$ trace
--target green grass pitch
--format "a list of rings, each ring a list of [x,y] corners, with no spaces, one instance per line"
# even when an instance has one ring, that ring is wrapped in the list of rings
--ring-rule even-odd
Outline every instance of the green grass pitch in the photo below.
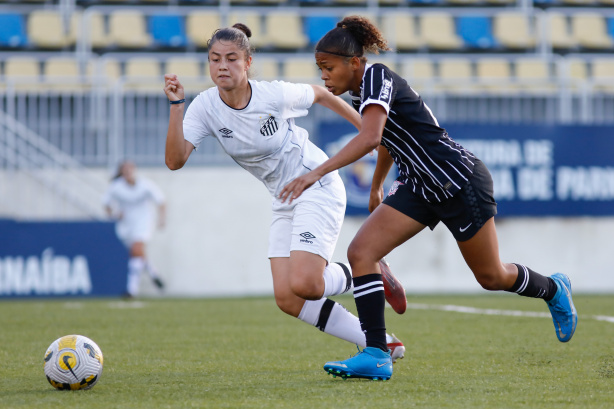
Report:
[[[614,323],[601,316],[614,316],[614,296],[578,295],[573,298],[579,313],[579,323],[574,338],[566,345],[557,341],[551,318],[539,316],[490,315],[479,313],[488,309],[548,313],[543,301],[499,293],[476,296],[408,296],[409,303],[435,307],[411,308],[402,317],[387,309],[387,328],[404,341],[407,348],[406,357],[395,364],[393,377],[387,382],[333,378],[322,370],[326,360],[344,359],[356,352],[356,346],[332,337],[280,312],[271,297],[232,299],[147,299],[129,302],[110,299],[86,300],[0,301],[0,408],[386,408],[614,408]],[[56,391],[47,382],[43,373],[43,355],[50,342],[68,333],[85,335],[96,341],[104,353],[104,372],[98,384],[90,391]],[[437,309],[442,304],[477,308],[474,314]],[[336,298],[354,312],[354,301],[348,296]]]

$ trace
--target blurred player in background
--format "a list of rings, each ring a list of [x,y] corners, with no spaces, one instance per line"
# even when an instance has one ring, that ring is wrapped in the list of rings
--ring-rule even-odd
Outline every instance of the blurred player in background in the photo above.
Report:
[[[496,203],[493,197],[493,181],[487,168],[478,158],[451,139],[416,92],[402,78],[383,64],[368,64],[364,53],[388,49],[386,41],[378,29],[366,19],[358,16],[344,18],[316,44],[315,58],[326,86],[333,95],[341,95],[349,90],[354,108],[362,115],[362,130],[335,155],[318,167],[293,181],[282,190],[280,198],[290,204],[311,186],[326,175],[363,157],[366,153],[379,146],[379,154],[372,184],[369,208],[372,212],[348,248],[348,258],[353,269],[355,300],[361,325],[366,334],[368,348],[348,360],[328,362],[324,368],[330,373],[344,376],[386,379],[392,375],[392,368],[386,347],[384,313],[384,290],[378,268],[378,260],[429,226],[432,230],[441,220],[455,237],[463,257],[481,286],[486,290],[515,292],[523,296],[545,299],[551,312],[557,336],[561,342],[569,342],[576,328],[577,314],[571,298],[571,286],[568,276],[558,273],[546,278],[521,264],[503,263],[500,259],[494,219]],[[393,163],[397,165],[400,174],[384,201],[382,185]],[[356,291],[360,287],[371,291]]]
[[[158,274],[146,256],[145,246],[157,225],[160,229],[165,225],[165,203],[163,194],[160,190],[151,180],[136,176],[136,165],[129,161],[124,161],[119,167],[117,175],[113,179],[104,197],[103,202],[107,215],[116,220],[116,234],[129,250],[129,255],[126,297],[134,297],[138,295],[140,275],[143,270],[147,271],[153,282],[159,289],[163,289],[164,285]],[[154,206],[157,211],[157,216],[154,210]]]
[[[211,77],[216,86],[199,94],[190,105],[184,117],[185,96],[183,87],[176,75],[166,73],[164,90],[170,102],[170,115],[166,146],[166,165],[173,170],[180,169],[205,138],[215,138],[237,163],[265,184],[273,198],[272,207],[273,215],[269,236],[269,253],[276,303],[281,310],[327,333],[365,347],[365,336],[356,317],[339,304],[326,297],[345,293],[351,289],[352,280],[349,267],[341,263],[329,263],[339,235],[345,211],[346,199],[344,185],[337,172],[329,173],[307,190],[302,198],[291,205],[281,203],[277,197],[282,187],[291,180],[324,162],[329,157],[308,139],[307,131],[295,125],[294,118],[306,115],[314,102],[329,108],[360,129],[360,116],[343,100],[327,92],[323,87],[274,81],[270,82],[248,80],[248,71],[252,62],[252,49],[248,39],[252,33],[244,24],[236,24],[232,27],[217,30],[209,41],[208,50]],[[391,351],[393,360],[402,357],[405,349],[400,341],[393,336],[385,334],[387,347]],[[406,301],[403,287],[397,282],[396,293]],[[249,206],[250,197],[245,197],[245,205]],[[240,190],[242,186],[228,186]]]

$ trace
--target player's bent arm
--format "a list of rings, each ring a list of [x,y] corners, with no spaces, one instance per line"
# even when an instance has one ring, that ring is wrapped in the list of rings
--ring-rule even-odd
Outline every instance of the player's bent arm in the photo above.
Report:
[[[387,118],[386,110],[380,105],[372,104],[363,109],[363,115],[362,128],[358,135],[352,139],[336,154],[313,170],[295,179],[285,186],[280,193],[279,197],[283,204],[287,199],[290,203],[301,195],[303,191],[310,187],[318,180],[326,174],[350,164],[356,161],[379,146],[384,128]]]
[[[169,125],[167,135],[165,150],[165,162],[168,168],[172,170],[177,170],[183,167],[187,161],[194,147],[190,142],[184,139],[183,130],[183,118],[184,104],[179,104],[175,105],[171,105],[170,112]]]
[[[378,148],[378,155],[376,165],[373,176],[371,190],[378,190],[382,189],[385,180],[394,162],[386,147],[380,145]]]
[[[387,118],[387,114],[385,110],[382,106],[375,104],[371,104],[363,109],[362,124],[362,128],[358,134],[353,138],[335,155],[314,170],[321,177],[328,173],[353,163],[379,146]]]
[[[332,94],[322,86],[315,85],[311,85],[314,91],[314,103],[317,103],[330,109],[351,123],[360,131],[361,129],[361,119],[359,114],[347,103],[341,98]]]

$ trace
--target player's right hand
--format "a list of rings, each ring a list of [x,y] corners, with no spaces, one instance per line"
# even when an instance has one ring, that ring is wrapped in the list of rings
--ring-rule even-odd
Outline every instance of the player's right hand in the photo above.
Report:
[[[378,206],[382,203],[384,196],[384,192],[383,188],[379,188],[381,189],[372,189],[370,193],[369,201],[368,206],[368,210],[372,213],[375,209]]]
[[[169,101],[175,101],[180,100],[185,98],[184,89],[182,85],[179,81],[177,75],[173,74],[165,74],[164,78],[165,80],[165,84],[164,91]]]

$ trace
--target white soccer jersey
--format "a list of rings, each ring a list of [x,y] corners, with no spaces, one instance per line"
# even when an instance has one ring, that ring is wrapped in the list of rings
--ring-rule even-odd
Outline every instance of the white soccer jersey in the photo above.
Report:
[[[151,203],[160,204],[164,203],[164,196],[157,186],[151,180],[144,178],[137,178],[134,185],[130,185],[123,177],[119,177],[112,182],[107,191],[103,199],[104,206],[116,207],[121,212],[122,218],[118,222],[116,226],[117,233],[121,240],[130,245],[133,241],[146,241],[150,236],[153,231],[155,220],[153,210]]]
[[[211,136],[217,139],[225,151],[241,166],[263,182],[271,194],[276,197],[287,183],[315,168],[328,159],[327,155],[309,140],[307,131],[297,126],[294,118],[306,115],[314,100],[314,91],[310,85],[289,83],[281,81],[266,82],[249,80],[252,91],[251,99],[244,109],[233,109],[223,102],[216,86],[199,94],[188,107],[183,123],[184,138],[197,148],[205,137]],[[329,184],[333,175],[328,174],[319,181],[320,185]]]

